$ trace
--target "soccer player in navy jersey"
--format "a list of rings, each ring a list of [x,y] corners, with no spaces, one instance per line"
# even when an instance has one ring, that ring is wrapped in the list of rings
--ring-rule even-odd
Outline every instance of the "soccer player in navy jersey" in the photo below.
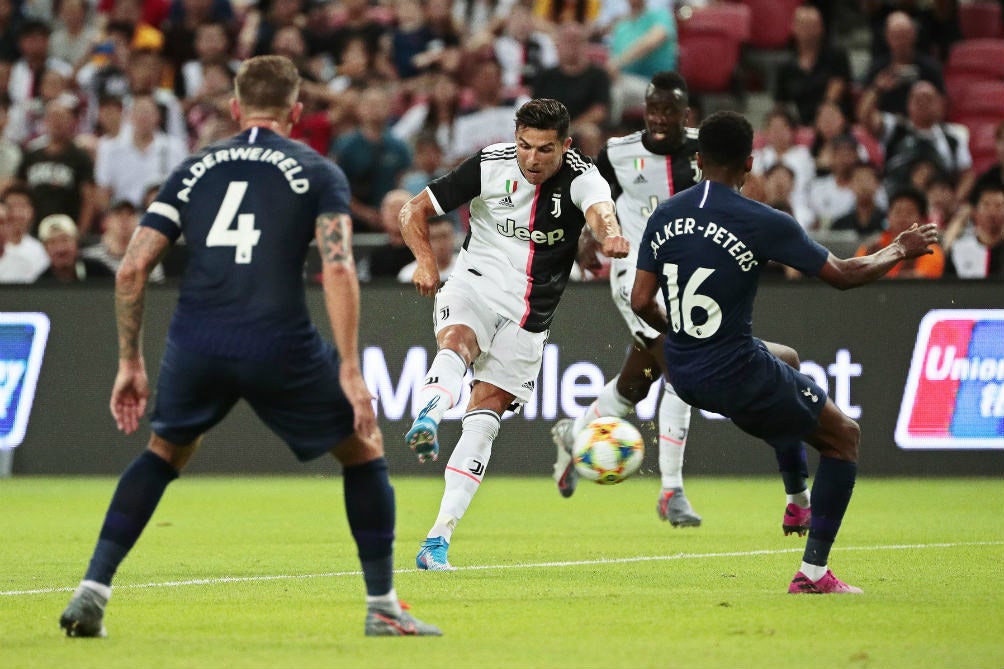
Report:
[[[817,384],[778,357],[778,346],[752,335],[752,309],[761,271],[771,259],[818,278],[839,289],[849,289],[878,279],[901,261],[929,253],[938,233],[933,224],[911,226],[889,246],[869,256],[841,260],[807,236],[803,228],[788,215],[744,197],[739,191],[752,167],[753,129],[745,118],[733,112],[718,112],[705,119],[699,130],[699,163],[705,180],[659,205],[649,220],[639,251],[631,302],[633,310],[655,329],[665,332],[665,362],[678,394],[690,405],[726,415],[740,428],[779,449],[804,441],[820,451],[820,461],[812,489],[812,516],[802,564],[788,588],[791,593],[862,593],[860,589],[838,580],[828,568],[829,553],[849,503],[856,477],[860,428],[831,401]],[[665,310],[654,297],[661,288]]]
[[[119,341],[119,366],[109,406],[119,429],[129,435],[137,429],[150,394],[141,343],[144,296],[148,276],[173,241],[184,233],[189,255],[159,374],[149,447],[124,471],[113,496],[86,574],[59,621],[68,636],[105,636],[103,618],[115,572],[146,526],[168,484],[178,477],[205,435],[242,397],[302,462],[330,452],[343,466],[346,513],[357,546],[367,593],[366,636],[441,635],[440,630],[403,611],[393,587],[394,498],[371,397],[361,375],[358,348],[359,289],[351,249],[348,184],[340,169],[303,144],[287,139],[303,108],[297,100],[300,80],[293,62],[277,55],[246,59],[237,74],[231,111],[242,132],[190,157],[172,173],[148,209],[130,243],[116,280],[116,312]],[[337,351],[321,337],[310,320],[305,301],[302,267],[312,238],[320,249],[325,300]]]
[[[459,401],[467,367],[474,367],[474,383],[462,426],[462,434],[445,469],[446,486],[439,513],[416,558],[419,569],[453,571],[446,554],[455,528],[482,482],[503,413],[529,401],[540,369],[548,329],[570,274],[583,224],[588,225],[608,257],[626,257],[629,248],[616,219],[609,186],[589,160],[570,147],[568,111],[563,104],[551,99],[534,99],[517,110],[515,142],[489,145],[428,186],[405,205],[400,215],[402,233],[418,264],[412,281],[421,295],[435,298],[434,321],[438,350],[417,397],[421,410],[405,439],[421,461],[436,460],[439,449],[437,432],[444,413]],[[440,276],[429,239],[428,219],[470,202],[470,232],[448,281],[439,290]]]

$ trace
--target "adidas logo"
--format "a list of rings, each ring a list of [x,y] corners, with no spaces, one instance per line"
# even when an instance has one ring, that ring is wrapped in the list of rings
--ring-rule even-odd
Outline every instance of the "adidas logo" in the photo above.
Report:
[[[521,387],[531,391],[533,390],[535,383],[534,379],[521,384]]]
[[[508,195],[498,202],[499,206],[514,208],[510,195]]]
[[[636,178],[634,179],[633,183],[636,184],[640,184],[647,183],[647,179],[641,174],[638,174]]]

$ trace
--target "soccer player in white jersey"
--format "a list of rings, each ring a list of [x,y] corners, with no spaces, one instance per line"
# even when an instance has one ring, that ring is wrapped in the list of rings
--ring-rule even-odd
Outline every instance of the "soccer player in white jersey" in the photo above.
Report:
[[[570,147],[568,111],[559,101],[534,98],[516,112],[515,142],[489,145],[431,184],[406,204],[399,217],[404,238],[419,263],[412,281],[421,296],[435,297],[435,328],[438,350],[418,396],[422,409],[405,438],[422,462],[438,458],[437,427],[445,412],[459,401],[466,370],[473,365],[474,382],[460,438],[451,455],[444,474],[446,483],[439,513],[415,560],[420,570],[453,571],[446,555],[455,527],[467,509],[484,476],[503,412],[517,409],[530,398],[540,367],[549,327],[574,262],[582,224],[587,224],[607,257],[626,258],[630,247],[620,231],[609,186],[590,161]],[[451,277],[440,290],[439,273],[429,239],[427,219],[470,202],[470,230]]]

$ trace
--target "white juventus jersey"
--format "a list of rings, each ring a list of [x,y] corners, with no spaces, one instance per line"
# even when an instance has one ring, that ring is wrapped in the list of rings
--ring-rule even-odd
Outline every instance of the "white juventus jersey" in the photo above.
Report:
[[[633,255],[638,247],[649,217],[659,203],[672,195],[696,184],[702,177],[696,161],[698,132],[696,128],[685,128],[684,143],[672,154],[662,155],[651,152],[643,144],[644,131],[639,131],[622,137],[609,139],[597,159],[597,165],[602,175],[610,182],[615,198],[618,218],[625,237],[630,243]]]
[[[576,255],[578,238],[585,221],[584,212],[595,203],[612,201],[610,186],[589,159],[572,149],[567,151],[558,172],[543,184],[535,186],[526,181],[518,167],[514,142],[487,146],[446,175],[431,182],[427,188],[437,213],[443,214],[470,201],[470,229],[450,280],[468,283],[479,299],[488,303],[500,314],[531,332],[543,332],[549,327]]]

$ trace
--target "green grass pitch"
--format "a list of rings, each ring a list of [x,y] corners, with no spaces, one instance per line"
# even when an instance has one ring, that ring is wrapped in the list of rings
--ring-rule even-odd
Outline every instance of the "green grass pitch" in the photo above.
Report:
[[[830,562],[839,577],[866,590],[864,596],[789,596],[785,589],[799,565],[804,539],[781,535],[783,498],[779,480],[690,478],[686,490],[705,523],[698,529],[673,529],[656,518],[657,476],[641,474],[619,486],[605,487],[582,483],[573,499],[559,498],[550,479],[489,477],[455,535],[449,558],[462,569],[452,574],[415,571],[414,553],[437,512],[443,482],[437,477],[395,479],[398,503],[397,590],[419,616],[444,628],[444,638],[372,639],[363,637],[363,587],[347,527],[338,478],[185,477],[172,484],[144,536],[121,568],[106,619],[109,639],[66,639],[57,627],[57,618],[83,571],[115,482],[109,478],[17,478],[0,481],[0,668],[98,667],[102,669],[169,667],[629,667],[633,668],[758,667],[855,668],[1004,667],[1004,487],[998,479],[861,479]]]

